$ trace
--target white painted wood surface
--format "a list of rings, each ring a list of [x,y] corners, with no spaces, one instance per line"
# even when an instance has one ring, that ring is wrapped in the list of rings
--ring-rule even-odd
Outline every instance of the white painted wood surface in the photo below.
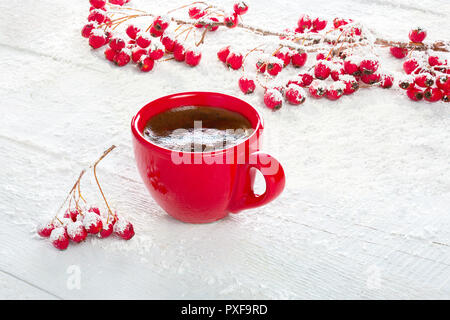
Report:
[[[18,2],[1,0],[0,39],[0,89],[1,103],[0,132],[0,298],[84,299],[99,298],[204,299],[213,298],[345,298],[450,298],[450,108],[442,103],[433,105],[412,103],[396,91],[366,90],[336,103],[309,100],[302,108],[287,107],[279,113],[271,113],[262,106],[261,91],[251,97],[242,97],[237,88],[238,74],[225,71],[215,57],[215,51],[226,43],[238,44],[240,38],[257,43],[258,38],[240,31],[220,32],[208,38],[202,64],[193,70],[174,62],[161,63],[151,74],[141,74],[131,67],[115,68],[91,51],[79,32],[88,10],[88,1],[25,0]],[[278,200],[264,207],[239,214],[213,224],[189,225],[172,220],[151,199],[140,180],[134,164],[129,128],[132,115],[147,102],[162,95],[189,90],[221,91],[244,98],[262,111],[266,122],[266,150],[283,162],[287,176],[286,190]],[[65,253],[53,249],[48,241],[39,239],[34,232],[36,221],[48,216],[57,207],[80,170],[94,160],[101,151],[112,144],[118,145],[118,150],[102,163],[99,173],[115,208],[135,222],[136,237],[128,243],[117,239],[90,240],[80,245],[71,245]],[[346,0],[337,2],[319,1],[313,6],[310,1],[284,2],[252,1],[245,22],[273,21],[292,26],[300,13],[359,18],[387,37],[405,38],[412,22],[428,27],[430,39],[450,39],[449,6],[447,1],[398,2]],[[70,288],[71,265],[80,270],[80,289]],[[84,184],[89,200],[100,201],[92,185]],[[158,1],[164,10],[186,2]],[[400,63],[388,59],[392,65],[400,71]],[[279,141],[290,141],[293,145],[281,147]]]

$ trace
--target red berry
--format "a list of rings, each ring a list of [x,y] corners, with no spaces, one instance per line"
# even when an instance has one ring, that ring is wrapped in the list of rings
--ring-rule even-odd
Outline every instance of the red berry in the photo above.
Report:
[[[321,52],[316,55],[316,59],[317,61],[320,60],[325,60],[326,58],[326,54],[323,52]]]
[[[407,76],[409,75],[405,76],[404,76],[399,79],[399,87],[406,90],[407,89],[413,88],[415,83],[415,78],[412,76]]]
[[[50,239],[54,247],[60,250],[64,250],[68,247],[69,243],[69,238],[67,234],[66,229],[63,227],[58,227],[54,229],[53,229],[50,236]]]
[[[340,76],[345,74],[344,68],[342,63],[333,63],[331,66],[330,71],[331,69],[330,75],[333,81],[337,81],[340,80]]]
[[[410,74],[414,71],[419,67],[419,64],[416,59],[412,58],[410,58],[403,63],[403,67],[404,71],[408,74]]]
[[[430,66],[439,66],[447,63],[445,62],[447,61],[443,62],[438,58],[440,57],[434,56],[429,56],[428,58],[428,62]]]
[[[125,49],[122,50],[118,52],[114,58],[114,62],[115,62],[117,66],[124,66],[130,62],[131,58],[131,54],[130,50],[125,48]]]
[[[142,72],[148,72],[152,70],[154,66],[154,60],[147,56],[142,56],[138,63],[138,66]]]
[[[253,93],[256,87],[254,80],[246,76],[242,76],[239,80],[239,87],[241,91],[245,94],[249,94]]]
[[[297,51],[291,55],[291,62],[294,67],[303,67],[307,60],[307,53],[302,51]]]
[[[291,56],[290,51],[288,48],[284,47],[280,49],[274,56],[279,59],[283,61],[283,66],[285,67],[289,64],[291,60]]]
[[[106,0],[89,0],[90,4],[94,7],[98,9],[103,8],[105,6],[106,2]]]
[[[309,87],[309,92],[312,97],[319,99],[323,97],[326,94],[327,90],[325,82],[318,80],[314,80]]]
[[[124,40],[120,38],[116,37],[110,40],[109,45],[113,50],[118,51],[122,50],[125,46],[126,44]]]
[[[331,71],[331,70],[327,62],[328,61],[321,60],[317,62],[314,68],[314,74],[317,79],[325,80],[330,75]]]
[[[151,44],[151,48],[149,50],[149,57],[154,60],[157,60],[163,57],[164,56],[164,52],[163,45],[158,41],[159,42],[154,42]]]
[[[416,29],[411,30],[408,35],[411,42],[420,43],[426,38],[427,33],[424,29],[420,28],[416,28]]]
[[[391,47],[390,50],[391,55],[398,59],[401,59],[407,56],[408,52],[408,50],[407,48],[399,47]]]
[[[343,94],[346,95],[352,94],[353,93],[359,89],[359,84],[355,77],[350,75],[345,74],[345,75],[340,76],[340,81],[342,81],[345,85],[345,89],[343,90]]]
[[[443,93],[439,88],[427,88],[424,92],[424,99],[430,102],[436,102],[442,99],[444,94]]]
[[[141,32],[141,33],[138,34],[136,38],[136,44],[142,48],[147,48],[151,43],[151,39],[146,34]]]
[[[311,18],[308,15],[304,14],[302,15],[301,15],[297,23],[298,27],[296,30],[296,32],[298,32],[303,33],[305,29],[310,29],[312,24]]]
[[[327,20],[324,20],[319,18],[315,18],[312,22],[312,32],[317,32],[322,30],[326,27],[327,23]]]
[[[85,228],[88,233],[95,234],[99,232],[102,228],[102,222],[101,217],[97,214],[93,212],[87,212],[84,217],[83,220],[83,224]]]
[[[384,74],[382,74],[381,77],[381,81],[379,82],[379,86],[386,89],[387,88],[391,88],[393,84],[394,79],[392,75]]]
[[[423,96],[423,91],[419,89],[415,88],[412,88],[407,90],[407,95],[410,99],[414,101],[418,101],[422,100]]]
[[[235,52],[230,52],[230,53],[227,58],[226,61],[227,66],[232,68],[232,69],[236,70],[240,69],[243,63],[243,58],[242,54]]]
[[[95,9],[91,11],[88,17],[88,21],[92,22],[94,21],[98,23],[98,24],[102,24],[106,19],[107,17],[104,11],[103,10]]]
[[[122,6],[126,3],[130,1],[128,0],[109,0],[110,3],[116,5]]]
[[[93,29],[89,38],[89,44],[93,49],[97,49],[103,46],[107,43],[107,38],[102,30],[97,29]]]
[[[279,90],[275,89],[276,88],[267,89],[264,95],[264,102],[266,106],[270,109],[275,110],[273,111],[280,109],[282,105],[282,95]]]
[[[360,63],[360,70],[362,74],[371,74],[377,71],[379,64],[378,60],[367,58],[365,59],[363,59]]]
[[[127,240],[131,239],[134,235],[135,234],[134,229],[132,224],[124,219],[120,218],[121,219],[118,219],[114,225],[114,232],[120,237],[126,240]]]
[[[277,58],[273,57],[269,63],[268,61],[267,67],[267,71],[270,75],[275,76],[277,76],[280,71],[282,70],[283,66],[283,61]]]
[[[139,28],[134,26],[135,25],[129,25],[126,29],[126,33],[131,39],[135,40],[137,36],[140,31],[140,29]]]
[[[178,42],[175,42],[174,49],[174,53],[173,51],[174,57],[174,59],[181,62],[185,60],[185,49],[183,45]]]
[[[171,52],[173,52],[174,47],[176,39],[172,36],[167,34],[161,37],[161,42],[164,46],[166,51]]]
[[[434,84],[434,80],[433,76],[427,73],[423,73],[425,74],[419,74],[415,76],[415,84],[420,87],[430,87]]]
[[[67,226],[67,233],[69,238],[73,241],[78,243],[85,240],[87,236],[87,232],[81,221],[75,221],[77,222],[69,223]]]
[[[169,25],[169,21],[165,19],[160,16],[157,16],[153,22],[152,26],[150,29],[150,34],[154,37],[159,37],[162,35]]]
[[[213,23],[218,23],[219,21],[219,19],[215,17],[211,17],[208,19],[212,21],[212,22],[207,24],[206,27],[208,30],[209,31],[214,32],[212,31],[216,31],[219,27],[219,25],[213,25]]]
[[[248,10],[248,6],[245,2],[241,1],[238,1],[240,2],[235,3],[233,7],[234,12],[238,15],[241,15],[245,14]]]
[[[104,52],[105,58],[109,61],[113,62],[115,57],[117,53],[116,51],[111,48],[107,47],[109,48],[106,48]]]
[[[436,78],[436,83],[437,87],[446,92],[450,91],[450,76],[446,75],[441,75]]]
[[[186,64],[190,65],[191,66],[197,66],[200,62],[202,55],[200,51],[195,49],[190,49],[186,51],[185,60]]]
[[[358,76],[361,74],[359,66],[361,61],[361,59],[357,56],[351,56],[347,58],[344,63],[344,67],[345,73],[356,76]]]
[[[81,33],[84,38],[89,38],[89,35],[90,37],[92,31],[95,27],[94,23],[90,22],[91,23],[87,23],[82,29]]]
[[[50,223],[42,224],[38,226],[37,230],[38,234],[42,237],[48,237],[52,234],[51,233],[55,228],[54,224],[51,221]]]
[[[148,51],[145,49],[138,47],[137,47],[132,50],[132,55],[131,53],[132,61],[137,64],[143,55],[147,55]]]
[[[98,215],[102,214],[100,213],[100,209],[97,207],[90,207],[88,210],[88,212],[92,212]]]
[[[235,28],[238,24],[238,16],[235,12],[234,14],[226,16],[225,15],[224,22],[226,27],[231,28]]]
[[[303,84],[299,84],[300,86],[305,87],[309,86],[313,81],[314,79],[312,75],[308,73],[303,73],[305,74],[300,74],[297,76],[301,77],[302,83]]]
[[[335,29],[336,27],[336,29],[344,25],[346,25],[350,22],[352,21],[350,20],[351,21],[346,21],[348,20],[341,18],[337,18],[337,17],[333,19],[333,25]]]
[[[226,60],[230,52],[230,46],[226,46],[219,50],[217,54],[219,60],[223,62],[224,63],[226,63]]]
[[[63,216],[64,218],[68,218],[72,220],[73,222],[77,221],[77,220],[79,216],[79,211],[75,209],[73,210],[71,210],[67,209]]]
[[[266,70],[267,65],[267,61],[263,60],[258,60],[256,64],[257,72],[262,73],[264,73]]]
[[[96,235],[100,238],[106,238],[110,236],[113,232],[114,224],[114,219],[104,219],[103,217],[102,222],[102,226],[103,224],[102,230]]]
[[[381,78],[380,74],[372,73],[374,74],[365,74],[361,75],[361,76],[360,80],[365,83],[368,84],[372,85],[378,83],[381,79]]]
[[[326,97],[330,100],[338,100],[344,93],[345,88],[346,90],[346,85],[341,81],[338,81],[331,83],[327,89],[326,93]]]
[[[193,19],[198,19],[204,16],[207,12],[199,8],[194,6],[194,7],[189,8],[188,13],[190,18]]]
[[[285,97],[289,104],[296,105],[302,104],[305,100],[305,96],[306,96],[304,89],[297,85],[293,83],[289,84],[285,93]]]

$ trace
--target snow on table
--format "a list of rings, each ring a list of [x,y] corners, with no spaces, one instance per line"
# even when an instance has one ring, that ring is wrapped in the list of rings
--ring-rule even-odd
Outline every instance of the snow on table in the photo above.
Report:
[[[300,107],[285,106],[280,112],[272,113],[263,106],[261,90],[252,96],[241,95],[237,85],[238,73],[226,70],[214,55],[225,43],[240,46],[257,43],[259,38],[242,30],[222,31],[207,36],[201,64],[193,69],[172,61],[160,64],[149,74],[144,74],[131,67],[117,68],[103,60],[102,52],[93,52],[79,33],[88,11],[88,1],[23,0],[19,2],[1,1],[0,8],[5,18],[0,21],[1,100],[0,141],[2,152],[0,159],[0,298],[251,298],[450,298],[450,108],[443,104],[414,103],[395,90],[369,89],[335,102],[309,99]],[[154,202],[141,182],[134,164],[129,126],[131,118],[140,107],[155,98],[176,92],[194,90],[217,91],[238,96],[262,111],[266,125],[264,150],[276,156],[284,166],[287,178],[286,190],[277,200],[264,207],[240,213],[215,223],[203,225],[184,224],[169,217]],[[327,17],[342,16],[360,20],[390,39],[405,39],[412,24],[427,27],[429,40],[450,39],[449,7],[448,1],[369,1],[264,1],[249,1],[250,11],[244,18],[247,24],[275,23],[280,30],[295,24],[300,12]],[[81,245],[71,245],[65,253],[55,250],[48,241],[39,239],[33,230],[37,221],[50,216],[62,200],[81,169],[90,163],[112,143],[119,146],[100,166],[98,172],[114,207],[134,222],[136,237],[127,242],[116,239],[92,239]],[[93,185],[87,181],[84,185],[89,200],[100,201]],[[379,53],[398,72],[402,66],[384,51]],[[159,3],[163,10],[178,6],[186,2],[166,1]],[[260,178],[255,188],[263,190],[264,186]],[[76,275],[80,276],[79,289],[73,281]],[[219,2],[231,6],[232,0]],[[134,1],[137,7],[144,1]]]

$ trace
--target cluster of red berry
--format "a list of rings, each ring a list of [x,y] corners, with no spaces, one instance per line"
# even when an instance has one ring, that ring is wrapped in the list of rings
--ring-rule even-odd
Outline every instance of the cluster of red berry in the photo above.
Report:
[[[75,244],[86,240],[88,234],[95,235],[100,238],[108,238],[113,232],[121,238],[127,240],[131,239],[134,235],[134,229],[132,223],[121,217],[119,218],[116,214],[112,215],[108,214],[106,215],[101,213],[98,207],[90,207],[88,210],[79,208],[67,209],[62,219],[55,217],[51,222],[40,225],[37,231],[40,236],[49,238],[55,248],[65,250],[68,246],[71,239]]]
[[[87,170],[83,170],[58,211],[59,212],[64,206],[69,201],[66,211],[62,217],[58,217],[58,214],[49,222],[38,226],[37,231],[40,236],[48,238],[49,237],[54,247],[61,250],[65,250],[68,246],[71,239],[74,243],[79,243],[85,240],[89,234],[96,235],[100,238],[106,238],[114,233],[123,239],[128,240],[134,236],[134,228],[132,223],[112,212],[100,185],[96,172],[96,168],[99,162],[116,147],[113,145],[103,153],[103,155],[97,160],[93,166],[93,174],[98,187],[107,207],[106,213],[100,211],[99,207],[88,207],[85,199],[81,193],[81,180]]]
[[[441,100],[445,102],[450,102],[450,67],[447,60],[441,60],[438,56],[425,53],[410,51],[406,47],[398,46],[394,46],[390,48],[390,52],[396,59],[403,59],[409,55],[409,57],[403,64],[403,69],[406,75],[399,80],[399,87],[405,90],[408,97],[414,101],[419,101],[423,99],[430,102],[436,102]],[[409,36],[411,43],[422,45],[427,35],[426,31],[421,28],[417,28],[410,31]]]

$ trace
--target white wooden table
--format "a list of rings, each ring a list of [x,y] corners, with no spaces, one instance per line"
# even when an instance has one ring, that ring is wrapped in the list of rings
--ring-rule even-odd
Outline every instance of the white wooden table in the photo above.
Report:
[[[413,103],[396,91],[363,90],[350,98],[345,97],[338,102],[308,100],[301,108],[287,107],[276,114],[264,109],[261,90],[252,96],[242,96],[237,87],[238,73],[226,71],[214,55],[223,44],[245,45],[246,40],[257,43],[258,38],[241,31],[221,32],[208,38],[201,65],[193,70],[172,61],[158,65],[151,74],[142,74],[131,67],[117,68],[104,61],[101,53],[93,53],[79,33],[89,7],[88,1],[25,0],[18,2],[0,0],[0,41],[0,89],[1,101],[0,134],[0,298],[88,299],[93,298],[250,298],[364,298],[450,298],[450,106],[442,104]],[[134,164],[129,127],[131,117],[144,104],[162,95],[191,90],[218,91],[242,97],[262,111],[266,124],[266,151],[276,156],[284,166],[288,184],[281,197],[265,207],[234,215],[220,222],[203,225],[189,225],[172,220],[154,203],[141,182]],[[81,169],[90,163],[112,143],[119,148],[102,163],[99,172],[105,191],[116,209],[134,222],[137,236],[128,242],[115,239],[91,240],[62,252],[55,250],[48,241],[39,239],[33,231],[38,220],[52,215]],[[429,39],[450,39],[449,1],[398,2],[345,0],[338,3],[323,1],[278,2],[249,0],[250,10],[245,17],[247,23],[279,22],[279,29],[295,24],[300,13],[358,18],[387,37],[406,39],[411,24],[429,27]],[[101,203],[90,180],[83,184],[89,200]],[[401,64],[386,55],[387,65],[400,71]],[[186,2],[160,1],[163,10]],[[76,274],[80,276],[80,288],[72,285]],[[264,188],[259,180],[257,189]]]

